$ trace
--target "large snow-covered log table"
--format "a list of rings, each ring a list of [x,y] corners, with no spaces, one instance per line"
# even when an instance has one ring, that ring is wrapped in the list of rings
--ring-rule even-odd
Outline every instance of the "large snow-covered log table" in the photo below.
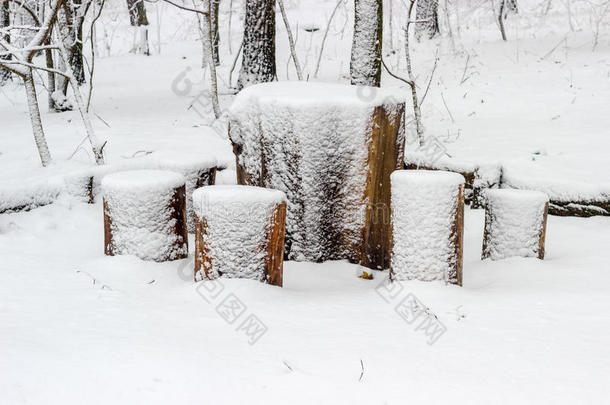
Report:
[[[282,286],[283,274],[284,241],[286,209],[286,195],[281,191],[255,187],[236,185],[219,185],[200,188],[193,193],[193,199],[196,217],[195,262],[194,276],[196,281],[207,279],[215,279],[219,277],[256,279],[273,285]]]
[[[415,279],[424,281],[441,280],[462,286],[463,219],[464,211],[464,177],[456,173],[441,171],[417,170],[402,170],[394,172],[391,176],[392,248],[391,271],[391,279],[399,281]]]
[[[105,176],[102,181],[104,221],[105,255],[135,255],[144,260],[165,261],[188,257],[188,245],[185,205],[185,179],[181,174],[169,171],[153,170],[136,170],[116,173]]]
[[[482,259],[489,258],[496,260],[515,256],[544,258],[546,227],[549,203],[549,199],[547,195],[541,192],[511,189],[490,189],[485,191],[486,202],[484,239],[483,244]]]
[[[230,109],[230,135],[236,156],[238,183],[277,189],[286,193],[288,199],[286,233],[286,257],[292,260],[315,261],[346,259],[371,268],[389,268],[390,238],[389,207],[389,175],[402,166],[404,150],[404,100],[390,90],[325,83],[278,82],[251,86],[239,93]]]

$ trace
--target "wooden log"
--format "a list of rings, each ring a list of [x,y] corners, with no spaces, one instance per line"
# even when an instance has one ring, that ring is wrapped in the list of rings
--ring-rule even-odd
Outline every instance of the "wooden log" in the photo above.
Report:
[[[473,190],[472,195],[471,208],[485,208],[485,198],[484,194],[486,189],[496,189],[501,187],[502,179],[502,167],[498,164],[487,164],[485,165],[481,165],[476,168],[474,172]]]
[[[482,259],[490,258],[496,260],[514,256],[544,258],[545,252],[545,240],[549,201],[548,196],[542,192],[510,189],[490,189],[485,192],[486,203],[484,235],[482,253]]]
[[[393,171],[402,167],[404,152],[404,101],[380,89],[332,84],[308,83],[271,83],[249,87],[238,95],[230,111],[230,134],[236,158],[238,184],[277,189],[283,191],[288,197],[285,256],[291,260],[315,262],[344,259],[375,269],[388,268],[390,252],[389,189],[389,176]]]
[[[283,267],[286,206],[286,195],[280,191],[248,186],[221,186],[201,187],[193,193],[196,223],[196,235],[194,275],[195,281],[222,277],[255,279],[272,285],[283,286]]]
[[[134,255],[144,260],[164,261],[180,259],[188,257],[188,240],[186,222],[185,193],[185,181],[183,176],[175,172],[156,170],[138,170],[115,173],[105,176],[102,182],[104,220],[104,250],[106,255]]]
[[[173,155],[157,157],[156,165],[159,169],[175,171],[185,176],[187,228],[189,233],[195,233],[195,217],[192,199],[193,192],[198,188],[215,184],[217,168],[217,161],[214,156],[204,155]]]
[[[464,195],[464,178],[460,174],[442,171],[403,170],[394,172],[391,177],[392,254],[390,274],[391,279],[397,281],[416,279],[424,281],[441,280],[462,286]]]
[[[477,166],[467,163],[453,162],[447,159],[439,159],[435,161],[427,161],[421,157],[414,158],[412,156],[404,162],[404,169],[409,170],[434,170],[447,171],[457,173],[463,176],[465,180],[464,188],[465,204],[472,204],[475,196],[475,192],[476,172]]]

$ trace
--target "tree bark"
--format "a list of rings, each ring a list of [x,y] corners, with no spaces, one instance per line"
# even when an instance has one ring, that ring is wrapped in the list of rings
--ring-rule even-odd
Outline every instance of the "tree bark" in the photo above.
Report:
[[[237,85],[238,90],[250,85],[260,83],[273,81],[276,76],[275,43],[275,0],[250,0],[246,2],[246,12],[244,24],[244,40],[242,64]]]
[[[10,21],[9,4],[8,0],[0,0],[0,27],[7,27],[10,25]],[[8,70],[0,67],[0,85],[11,78],[11,72]],[[3,39],[8,43],[10,43],[10,34],[6,34]],[[11,60],[11,55],[0,57],[5,60]]]
[[[51,155],[46,140],[42,124],[37,96],[31,67],[23,78],[29,111],[34,137],[42,164],[45,167],[51,163]]]
[[[416,20],[419,22],[415,24],[415,36],[418,41],[422,39],[431,39],[440,34],[438,19],[438,0],[417,0],[416,7]]]
[[[379,87],[381,79],[382,34],[383,30],[383,21],[382,8],[383,0],[355,0],[355,15],[353,41],[352,45],[350,67],[351,84],[356,85]]]
[[[210,0],[210,20],[212,39],[212,53],[214,62],[216,66],[220,66],[219,47],[219,12],[220,0]]]
[[[134,48],[131,50],[135,53],[141,53],[145,55],[150,55],[150,51],[148,41],[148,27],[149,23],[147,18],[147,14],[144,2],[144,0],[127,0],[127,4],[129,13],[131,26],[140,28],[139,33],[140,37],[138,45],[134,43]]]

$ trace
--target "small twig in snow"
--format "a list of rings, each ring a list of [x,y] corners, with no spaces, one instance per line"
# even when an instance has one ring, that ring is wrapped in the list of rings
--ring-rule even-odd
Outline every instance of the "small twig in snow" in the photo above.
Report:
[[[453,123],[454,121],[455,123],[455,119],[454,119],[452,114],[447,105],[446,101],[444,97],[443,92],[441,92],[441,97],[444,105]]]

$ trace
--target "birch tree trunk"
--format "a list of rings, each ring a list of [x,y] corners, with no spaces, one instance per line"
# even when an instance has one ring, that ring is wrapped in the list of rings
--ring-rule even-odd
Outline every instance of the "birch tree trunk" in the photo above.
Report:
[[[358,85],[379,87],[381,78],[381,68],[382,34],[383,29],[382,6],[383,0],[355,0],[355,14],[354,31],[351,55],[350,68],[351,84]]]
[[[243,49],[242,64],[237,85],[238,90],[250,85],[265,82],[270,82],[274,80],[276,76],[275,43],[275,0],[248,0],[246,3],[246,11],[244,25],[244,42]]]
[[[23,80],[26,93],[27,101],[34,137],[42,164],[45,167],[51,163],[51,155],[47,144],[41,119],[38,101],[34,81],[32,70],[30,67],[27,72],[23,77]]]
[[[417,0],[416,7],[416,19],[418,22],[415,26],[415,36],[418,41],[425,39],[431,39],[440,34],[438,19],[438,0]]]

